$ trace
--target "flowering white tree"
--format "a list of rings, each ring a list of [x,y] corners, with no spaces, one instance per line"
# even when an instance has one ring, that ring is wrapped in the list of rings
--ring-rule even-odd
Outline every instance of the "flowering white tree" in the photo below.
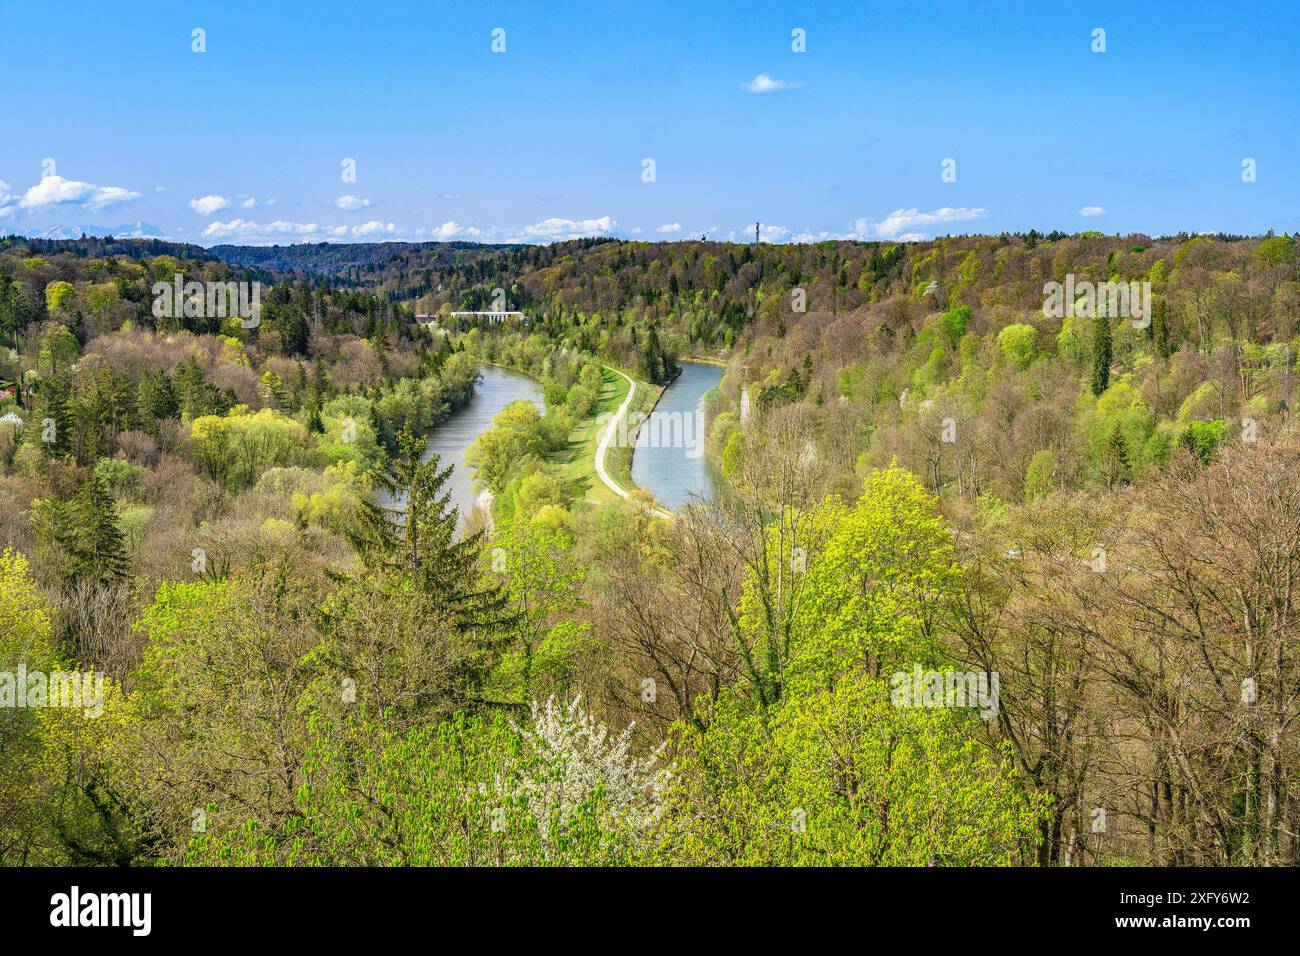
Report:
[[[671,775],[667,766],[656,769],[663,745],[645,757],[636,757],[631,750],[633,723],[616,736],[611,735],[605,725],[585,711],[580,695],[562,709],[551,696],[543,706],[534,700],[531,705],[531,727],[518,728],[524,740],[526,769],[508,779],[496,778],[497,795],[508,800],[526,799],[544,841],[548,840],[552,823],[567,821],[599,789],[603,794],[602,812],[612,823],[635,836],[645,831],[657,818],[661,810],[660,797]]]

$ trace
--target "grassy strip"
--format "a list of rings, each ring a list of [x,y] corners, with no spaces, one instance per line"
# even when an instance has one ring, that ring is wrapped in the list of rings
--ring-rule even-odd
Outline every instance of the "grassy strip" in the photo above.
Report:
[[[607,449],[605,463],[606,469],[612,479],[628,490],[635,487],[631,474],[631,468],[634,449],[630,447],[620,447],[612,445]],[[636,385],[636,393],[628,410],[629,417],[638,412],[646,416],[652,412],[664,390],[663,386],[657,386],[638,381]],[[635,439],[635,432],[630,432],[629,439]]]
[[[602,386],[592,415],[576,425],[570,434],[567,446],[548,457],[548,463],[554,466],[557,477],[577,482],[585,489],[586,500],[599,504],[620,499],[597,476],[595,470],[595,457],[600,438],[599,418],[602,414],[615,412],[626,397],[628,384],[625,378],[606,368],[602,374]],[[630,476],[631,449],[611,447],[606,454],[606,467],[612,477],[627,489],[632,487]],[[637,393],[629,412],[648,401],[651,407],[661,391],[643,383],[637,383]]]

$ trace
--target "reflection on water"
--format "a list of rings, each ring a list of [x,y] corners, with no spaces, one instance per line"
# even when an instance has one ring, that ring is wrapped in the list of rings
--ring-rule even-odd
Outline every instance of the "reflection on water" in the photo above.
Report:
[[[633,454],[632,479],[635,484],[650,491],[665,507],[675,510],[688,502],[692,496],[710,497],[719,481],[715,468],[704,453],[701,430],[690,425],[690,417],[701,409],[704,394],[719,385],[725,369],[703,364],[683,362],[681,374],[664,392],[651,419],[642,426],[643,438],[639,438]],[[665,423],[656,427],[656,417]],[[670,435],[670,441],[657,440]]]

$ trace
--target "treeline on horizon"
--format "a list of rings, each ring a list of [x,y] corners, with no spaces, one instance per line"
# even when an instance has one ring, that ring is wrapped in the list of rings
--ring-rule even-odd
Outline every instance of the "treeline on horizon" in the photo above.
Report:
[[[238,264],[133,243],[0,241],[0,669],[93,667],[110,677],[105,716],[92,720],[59,708],[0,711],[0,862],[134,864],[516,864],[1293,865],[1299,857],[1300,444],[1293,413],[1300,384],[1300,267],[1291,237],[1027,235],[905,243],[737,244],[586,241],[542,247],[293,247]],[[601,361],[657,382],[691,356],[727,363],[721,388],[707,398],[709,452],[725,478],[726,494],[660,521],[647,497],[596,505],[549,475],[543,454],[564,441],[557,424],[518,409],[503,417],[484,480],[503,493],[494,527],[463,537],[438,506],[446,474],[420,460],[421,436],[471,394],[476,356],[503,358],[537,376],[566,427],[593,413]],[[259,328],[221,317],[153,317],[153,281],[242,279],[245,268],[288,277],[265,290]],[[1045,314],[1043,286],[1065,280],[1151,283],[1151,320]],[[894,674],[1000,674],[997,712],[899,704]],[[499,287],[528,325],[461,324],[447,313],[488,304]],[[440,316],[432,334],[412,321],[416,311]]]

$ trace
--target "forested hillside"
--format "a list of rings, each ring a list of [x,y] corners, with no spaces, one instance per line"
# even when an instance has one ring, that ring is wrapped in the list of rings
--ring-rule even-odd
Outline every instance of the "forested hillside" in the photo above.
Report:
[[[104,678],[102,710],[4,704],[18,689],[0,677],[0,864],[50,864],[1293,865],[1300,859],[1300,435],[1300,261],[1292,238],[1027,234],[900,243],[743,244],[585,241],[526,247],[419,244],[212,249],[107,240],[0,243],[0,673],[74,671]],[[555,457],[593,434],[614,369],[663,385],[693,356],[727,364],[721,388],[707,397],[708,448],[726,483],[722,494],[661,518],[648,494],[603,498]],[[547,412],[516,402],[477,441],[469,459],[494,503],[465,527],[447,510],[445,466],[423,461],[424,437],[470,400],[482,360],[521,370],[541,383]],[[1151,284],[1147,314],[1053,314],[1046,285],[1112,282]],[[171,296],[176,274],[204,285],[262,282],[257,314],[214,313],[191,292]],[[526,322],[464,321],[450,312],[496,308],[497,289]],[[979,698],[955,707],[945,690],[970,678]]]

